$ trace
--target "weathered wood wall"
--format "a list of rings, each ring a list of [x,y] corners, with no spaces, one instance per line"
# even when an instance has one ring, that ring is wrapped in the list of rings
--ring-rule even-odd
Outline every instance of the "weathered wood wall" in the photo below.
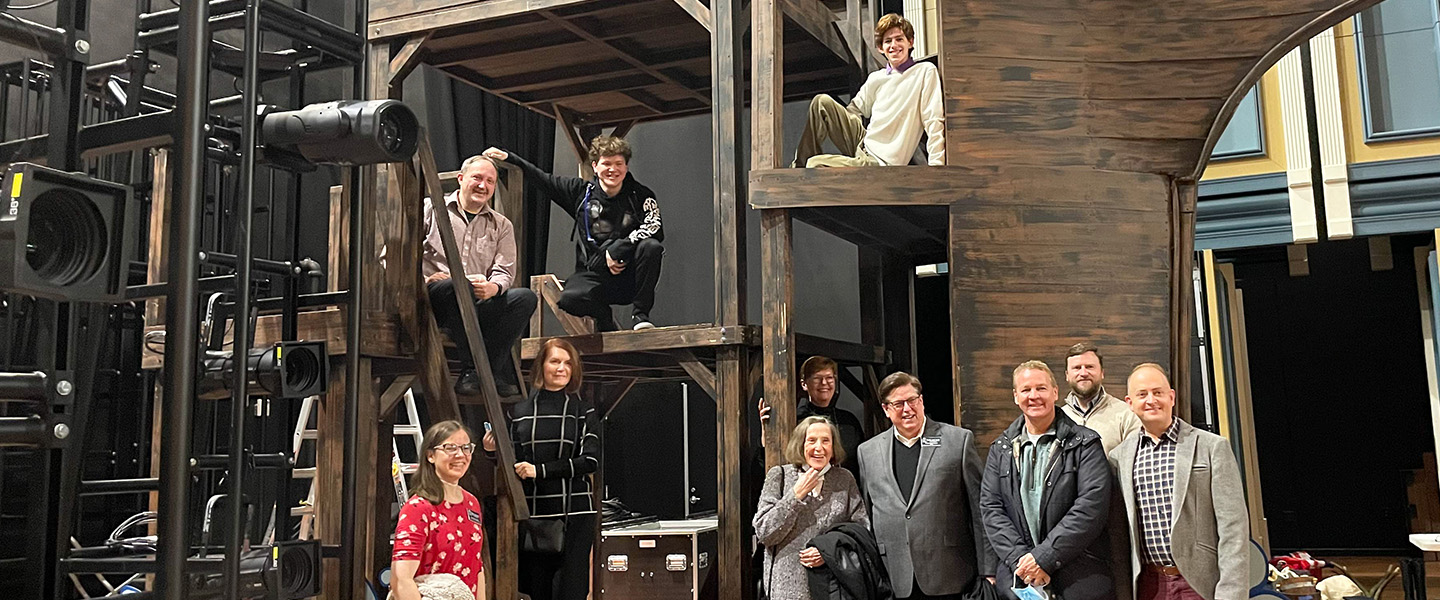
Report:
[[[1064,348],[1084,339],[1104,349],[1111,392],[1121,392],[1131,364],[1151,360],[1177,369],[1177,389],[1186,389],[1190,258],[1193,245],[1193,182],[1240,97],[1283,53],[1376,0],[1302,0],[1242,2],[1212,0],[951,0],[941,3],[941,69],[946,100],[948,164],[993,173],[990,189],[973,190],[950,209],[953,348],[961,418],[986,443],[1019,414],[1012,401],[1010,371],[1020,361],[1037,358],[1062,371]],[[1043,185],[1015,168],[1044,167],[1061,187]]]

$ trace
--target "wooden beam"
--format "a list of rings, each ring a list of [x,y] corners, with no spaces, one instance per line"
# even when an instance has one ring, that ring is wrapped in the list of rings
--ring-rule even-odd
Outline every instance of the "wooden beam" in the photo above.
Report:
[[[390,61],[388,82],[391,87],[402,86],[405,78],[420,64],[425,54],[422,46],[432,37],[433,31],[429,31],[412,36],[408,39]]]
[[[783,88],[784,84],[783,21],[780,5],[784,0],[754,0],[752,14],[752,34],[751,135],[751,169],[778,169],[782,167],[783,145]]]
[[[755,209],[848,206],[950,205],[980,198],[1007,197],[1023,203],[1033,203],[1033,198],[1067,195],[1086,198],[1118,197],[1129,193],[1129,186],[1153,183],[1157,176],[1147,173],[1104,171],[1083,167],[1041,167],[886,166],[837,169],[776,169],[752,171],[750,175],[750,206]],[[870,193],[875,189],[886,189],[886,194]]]
[[[379,396],[379,412],[383,415],[388,414],[394,411],[400,400],[410,389],[416,378],[413,374],[396,376]]]
[[[1196,218],[1195,214],[1198,189],[1196,182],[1176,180],[1171,183],[1171,240],[1172,250],[1170,280],[1171,284],[1170,329],[1170,368],[1172,389],[1189,391],[1192,374],[1190,345],[1191,329],[1195,312],[1193,283],[1194,249]],[[1188,394],[1180,394],[1181,398],[1176,404],[1176,414],[1188,420],[1192,404]]]
[[[698,0],[675,0],[676,4],[682,8],[709,31],[713,29],[711,12],[709,8]]]
[[[675,351],[676,361],[691,377],[700,388],[713,400],[718,399],[715,376],[713,372],[696,358],[692,351],[685,349]]]
[[[309,341],[326,341],[326,352],[331,356],[344,355],[348,343],[346,338],[344,310],[332,307],[319,310],[309,310],[297,313],[297,339]],[[378,357],[409,358],[413,353],[403,348],[396,325],[392,322],[367,327],[363,334],[361,345],[371,351],[369,355]],[[287,339],[283,331],[281,314],[261,315],[256,321],[255,334],[255,347],[265,347]],[[141,368],[147,371],[164,367],[164,352],[142,347]],[[146,333],[164,330],[164,325],[146,326]],[[384,352],[373,352],[378,348],[390,348]],[[228,344],[232,337],[228,334],[224,339]]]
[[[559,297],[564,288],[554,274],[532,275],[530,287],[541,301],[531,318],[531,334],[538,337],[543,335],[543,314],[546,307],[556,316],[567,335],[587,335],[595,333],[594,319],[590,317],[577,317],[562,310],[558,305]]]
[[[661,327],[637,331],[621,331],[571,336],[564,337],[585,356],[653,351],[665,351],[684,348],[731,346],[752,346],[758,343],[759,332],[755,326],[720,327],[708,325]],[[523,359],[534,359],[544,339],[531,337],[521,341],[521,354]]]
[[[607,42],[548,10],[539,10],[537,14],[582,38],[603,52],[616,56],[633,67],[652,76],[661,81],[675,86],[688,95],[699,99],[708,102],[709,98],[695,90],[694,86],[678,81],[672,77],[654,68],[642,60],[616,46],[613,41]]]
[[[631,130],[639,122],[635,120],[630,120],[617,124],[610,133],[609,135],[618,138],[625,138]]]
[[[168,271],[169,255],[169,221],[168,208],[171,204],[170,200],[172,180],[169,170],[170,149],[166,148],[159,148],[154,151],[152,170],[152,181],[149,223],[149,239],[147,249],[147,284],[162,283]],[[145,321],[147,325],[163,325],[166,312],[165,298],[161,297],[146,300]]]
[[[807,356],[822,355],[843,364],[861,365],[865,364],[884,365],[889,361],[885,348],[875,345],[842,341],[806,334],[796,333],[794,345],[797,354]]]
[[[588,159],[588,146],[590,140],[585,138],[580,129],[579,115],[568,109],[556,106],[556,115],[557,125],[562,128],[576,155],[579,167],[579,176],[583,179],[590,179],[594,177],[593,169]]]
[[[382,0],[369,4],[369,25],[366,31],[368,39],[373,42],[379,40],[448,27],[458,27],[533,11],[554,9],[589,2],[593,0],[490,0],[460,4],[450,8],[436,9],[430,5],[403,0]]]
[[[469,347],[477,350],[471,352],[473,367],[478,374],[481,384],[481,393],[489,415],[504,415],[487,355],[479,350],[485,347],[471,296],[458,289],[454,294]],[[515,453],[506,427],[497,427],[493,429],[496,440],[500,467],[506,470],[505,481],[506,496],[517,519],[529,519],[523,488],[514,472]],[[415,160],[415,166],[425,185],[433,213],[439,215],[448,214],[444,203],[442,187],[427,133],[422,127],[419,148]],[[454,231],[448,227],[438,227],[451,277],[458,281],[464,281],[466,276]]]
[[[795,424],[795,404],[792,400],[795,394],[796,335],[793,329],[794,290],[793,285],[793,225],[787,210],[773,209],[761,212],[762,252],[762,271],[763,359],[765,363],[764,395],[771,407],[771,417],[765,425],[763,437],[768,467],[784,463],[784,448],[789,435]]]
[[[865,59],[869,45],[868,28],[862,18],[861,9],[861,0],[846,0],[846,12],[842,34],[852,55],[856,59],[855,63],[861,73],[868,71],[868,63]]]
[[[836,24],[837,19],[833,12],[818,0],[778,0],[784,9],[784,14],[843,61],[847,61],[857,64],[862,57],[852,56],[850,48],[841,36]],[[754,0],[760,2],[766,0]]]
[[[613,410],[617,408],[639,380],[633,377],[631,378],[626,378],[616,381],[619,387],[613,399],[604,410],[602,416],[602,420],[608,418]]]

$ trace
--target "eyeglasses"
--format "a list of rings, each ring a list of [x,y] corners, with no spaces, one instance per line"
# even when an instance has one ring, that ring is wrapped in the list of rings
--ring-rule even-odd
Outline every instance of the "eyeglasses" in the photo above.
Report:
[[[906,405],[913,409],[918,408],[922,399],[922,395],[917,395],[908,399],[891,402],[881,402],[882,407],[895,410],[899,410]]]
[[[817,384],[831,384],[835,383],[836,379],[833,375],[827,375],[823,376],[812,376],[808,380]]]
[[[451,455],[458,455],[462,453],[466,455],[472,455],[477,446],[473,443],[469,443],[464,445],[450,444],[448,443],[432,447],[432,450],[441,451]]]

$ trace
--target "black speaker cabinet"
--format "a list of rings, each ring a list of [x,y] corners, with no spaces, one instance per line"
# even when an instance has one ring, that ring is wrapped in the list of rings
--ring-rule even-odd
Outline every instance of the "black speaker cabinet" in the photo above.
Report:
[[[132,255],[137,226],[131,187],[28,163],[16,163],[9,167],[0,186],[0,191],[8,201],[0,214],[0,289],[62,301],[97,302],[120,302],[124,300],[128,264]]]
[[[598,599],[687,600],[716,600],[718,593],[717,573],[713,569],[716,557],[717,521],[712,518],[677,521],[663,521],[613,529],[602,530],[596,558],[601,561]]]

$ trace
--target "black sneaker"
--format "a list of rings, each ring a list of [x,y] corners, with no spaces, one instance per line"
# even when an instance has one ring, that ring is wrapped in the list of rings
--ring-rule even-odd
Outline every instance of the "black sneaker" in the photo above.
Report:
[[[475,371],[465,370],[458,378],[454,389],[456,394],[462,396],[480,396],[480,384],[478,375]]]
[[[648,314],[642,313],[636,313],[633,317],[633,330],[638,331],[655,328],[655,326],[649,319]]]

